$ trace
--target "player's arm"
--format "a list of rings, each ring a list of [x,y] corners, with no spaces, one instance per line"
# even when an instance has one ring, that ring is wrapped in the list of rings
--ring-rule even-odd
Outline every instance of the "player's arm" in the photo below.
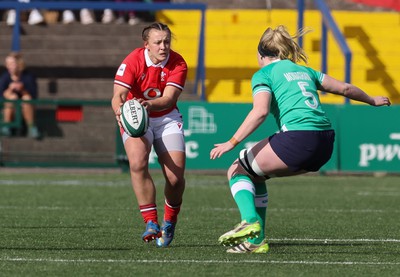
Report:
[[[113,96],[111,101],[111,105],[116,117],[116,119],[120,127],[121,127],[120,118],[121,113],[120,108],[126,100],[127,95],[129,91],[129,89],[120,85],[116,84],[114,84]]]
[[[341,95],[350,99],[369,104],[373,106],[378,106],[387,105],[389,106],[391,104],[389,98],[384,96],[378,96],[372,97],[367,94],[362,90],[356,86],[335,79],[327,75],[325,75],[320,88],[322,90],[334,94]]]
[[[238,129],[233,136],[238,142],[241,142],[257,129],[265,120],[269,112],[270,103],[271,99],[271,94],[267,92],[259,92],[254,96],[253,101],[253,107],[241,125]]]
[[[221,157],[225,153],[231,150],[239,143],[249,136],[252,133],[264,122],[269,113],[269,109],[271,100],[271,94],[267,92],[258,92],[253,98],[253,107],[241,125],[230,140],[224,143],[217,144],[213,145],[215,146],[210,153],[210,158],[213,159]]]
[[[164,90],[163,94],[161,97],[149,100],[140,101],[143,106],[145,106],[148,111],[160,111],[165,110],[170,108],[176,104],[181,93],[181,89],[172,85],[167,85]]]
[[[178,57],[176,61],[174,61],[174,69],[169,72],[169,76],[167,80],[166,87],[165,87],[161,97],[149,100],[144,101],[143,100],[141,104],[145,106],[148,111],[159,111],[166,110],[176,105],[177,102],[183,90],[187,75],[187,65],[185,61],[184,61],[182,57]]]

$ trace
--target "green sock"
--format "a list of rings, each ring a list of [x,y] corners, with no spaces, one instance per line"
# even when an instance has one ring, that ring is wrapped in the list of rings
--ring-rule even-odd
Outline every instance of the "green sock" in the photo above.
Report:
[[[254,185],[248,176],[244,175],[235,175],[229,182],[230,188],[234,199],[239,209],[241,216],[241,220],[245,220],[249,223],[253,223],[259,220],[256,210],[254,198],[255,192]]]
[[[268,196],[267,187],[265,182],[260,182],[255,184],[255,201],[256,211],[260,220],[261,227],[261,231],[259,236],[258,238],[248,239],[249,242],[254,244],[258,244],[262,242],[265,238],[266,215],[268,200]]]

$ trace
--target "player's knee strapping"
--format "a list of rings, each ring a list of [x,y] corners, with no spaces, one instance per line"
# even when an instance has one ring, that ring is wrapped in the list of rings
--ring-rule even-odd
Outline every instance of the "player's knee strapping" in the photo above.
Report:
[[[240,164],[246,171],[247,172],[254,177],[264,177],[269,180],[269,176],[265,175],[261,170],[258,165],[252,152],[247,149],[244,149],[240,151],[239,155],[239,159],[238,159]]]

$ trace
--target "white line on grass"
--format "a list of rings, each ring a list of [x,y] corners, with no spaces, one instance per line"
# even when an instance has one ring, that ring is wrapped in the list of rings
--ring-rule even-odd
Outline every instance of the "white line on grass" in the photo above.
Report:
[[[78,209],[77,206],[34,206],[14,205],[0,205],[0,210],[25,210],[29,211],[36,210],[74,210]],[[130,210],[130,208],[128,207],[110,207],[96,206],[98,207],[91,206],[87,206],[83,207],[84,206],[80,207],[83,208],[87,210]]]
[[[17,262],[25,262],[48,263],[126,263],[131,263],[135,264],[146,263],[152,264],[157,263],[180,264],[192,263],[195,264],[235,264],[239,263],[270,264],[288,264],[323,265],[393,265],[400,265],[400,262],[377,262],[343,261],[332,262],[332,261],[301,261],[292,260],[294,261],[262,260],[192,260],[138,260],[130,259],[132,260],[124,259],[62,259],[40,258],[33,258],[11,257],[2,257],[0,261]]]
[[[323,239],[307,238],[269,238],[268,241],[271,242],[309,242],[330,243],[334,242],[339,243],[358,243],[362,242],[375,243],[388,243],[386,242],[395,243],[400,243],[400,239],[333,239],[327,238]]]
[[[374,196],[372,197],[381,196],[385,196],[396,197],[400,195],[400,193],[398,192],[390,192],[392,191],[384,192],[380,191],[382,192],[376,191],[378,192],[373,191],[375,192],[358,192],[357,195],[360,196]]]
[[[288,208],[269,208],[268,211],[271,212],[284,212],[293,213],[295,212],[300,213],[319,212],[340,213],[389,213],[387,212],[394,213],[400,213],[400,210],[393,210],[371,209],[298,209],[292,208],[294,209]],[[237,208],[213,208],[203,207],[200,209],[204,210],[219,211],[232,211],[237,212]],[[187,208],[185,209],[189,209],[191,208]]]
[[[29,185],[34,186],[103,186],[107,187],[118,186],[129,186],[130,184],[129,180],[125,181],[109,181],[87,180],[65,180],[59,181],[29,180],[1,180],[0,185],[5,186],[16,186],[21,185],[25,186]]]
[[[11,179],[7,180],[0,180],[0,186],[76,186],[91,187],[95,186],[106,187],[113,187],[130,186],[130,182],[128,178],[126,181],[122,180],[112,180],[108,181],[100,180],[81,180],[77,179],[51,180],[14,180]],[[372,196],[399,197],[400,193],[396,191],[392,192],[382,191],[367,192],[363,191],[357,193],[358,196],[367,197]],[[201,187],[209,189],[211,187],[208,185],[205,186],[200,184],[196,184],[196,188],[201,188]]]
[[[269,212],[306,213],[315,212],[338,213],[396,213],[400,213],[400,210],[393,210],[371,209],[294,209],[286,208],[282,209],[274,208],[269,208],[268,210]],[[22,206],[0,206],[0,210],[29,210],[33,209],[46,210],[66,210],[77,209],[73,206],[42,206],[38,207]],[[203,207],[202,210],[207,211],[228,211],[237,212],[237,208],[213,208]],[[93,207],[85,207],[85,209],[102,210],[115,210],[115,208]],[[191,208],[186,208],[186,210],[191,210]]]

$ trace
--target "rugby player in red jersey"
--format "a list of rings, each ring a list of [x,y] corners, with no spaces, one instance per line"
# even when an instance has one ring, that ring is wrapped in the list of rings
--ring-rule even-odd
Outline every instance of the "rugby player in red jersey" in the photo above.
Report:
[[[177,108],[177,101],[184,87],[187,74],[187,64],[181,55],[171,49],[171,31],[167,25],[157,22],[144,28],[142,32],[142,38],[144,42],[144,47],[135,49],[123,60],[116,73],[114,83],[114,90],[111,104],[118,123],[121,128],[121,134],[125,150],[128,158],[132,185],[135,193],[141,214],[146,225],[146,229],[142,236],[143,241],[149,242],[155,240],[158,247],[165,247],[169,246],[174,237],[174,233],[185,187],[184,175],[186,158],[182,116]],[[120,108],[126,100],[137,98],[149,113],[149,127],[144,136],[137,138],[128,136],[122,129],[120,121]],[[154,182],[149,172],[149,156],[153,145],[165,179],[164,195],[165,199],[163,220],[160,228],[158,219],[156,201],[156,191]]]

